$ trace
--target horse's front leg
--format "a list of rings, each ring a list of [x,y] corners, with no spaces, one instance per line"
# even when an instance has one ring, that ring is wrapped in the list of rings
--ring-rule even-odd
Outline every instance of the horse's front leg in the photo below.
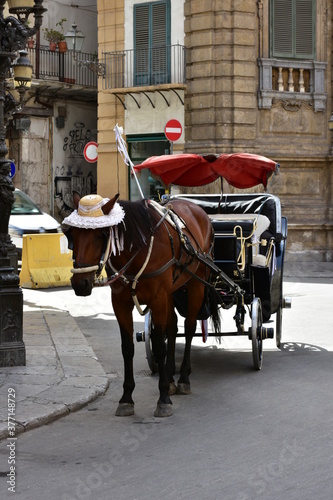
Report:
[[[114,294],[112,297],[113,308],[119,324],[121,337],[121,346],[124,364],[124,374],[123,393],[116,411],[116,416],[128,416],[134,414],[134,402],[132,398],[132,394],[135,387],[133,368],[134,349],[133,334],[133,319],[132,315],[133,307],[132,301],[127,304],[118,296],[114,297]]]

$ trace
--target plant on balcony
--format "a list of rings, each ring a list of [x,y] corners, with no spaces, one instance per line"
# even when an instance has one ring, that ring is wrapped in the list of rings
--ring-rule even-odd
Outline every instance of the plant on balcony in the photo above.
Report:
[[[67,19],[66,18],[62,18],[61,20],[56,23],[56,26],[60,26],[58,27],[62,30],[60,31],[61,35],[61,39],[59,41],[58,39],[58,44],[59,52],[66,52],[67,50],[67,45],[64,34],[64,30],[63,23],[67,21]]]
[[[59,51],[62,52],[66,52],[67,48],[67,46],[64,35],[63,30],[63,24],[66,20],[66,18],[63,18],[58,22],[55,25],[60,27],[62,31],[57,30],[52,28],[45,28],[43,29],[45,41],[46,39],[49,43],[51,52],[56,50],[56,46],[58,45]]]
[[[35,42],[34,38],[33,37],[32,35],[31,37],[29,37],[26,43],[28,48],[30,49],[34,48]],[[25,23],[25,24],[29,29],[30,25],[30,21],[28,18]]]

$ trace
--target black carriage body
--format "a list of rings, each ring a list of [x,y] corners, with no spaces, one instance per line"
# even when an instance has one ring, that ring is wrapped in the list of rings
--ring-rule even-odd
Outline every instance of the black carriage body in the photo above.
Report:
[[[272,314],[276,313],[281,306],[282,294],[283,267],[287,232],[287,219],[281,215],[281,206],[279,198],[271,194],[229,194],[225,195],[209,194],[177,195],[171,198],[178,198],[187,199],[200,206],[210,217],[214,231],[214,264],[244,291],[244,304],[251,304],[254,297],[259,297],[262,307],[263,321],[267,322]],[[226,307],[237,305],[237,297],[227,282],[222,279],[216,282],[215,287],[220,294],[221,300]],[[262,233],[254,234],[259,221],[264,223]],[[181,297],[176,297],[175,300],[178,310],[183,307],[179,304]],[[267,266],[265,260],[268,251],[272,253]],[[256,253],[262,257],[253,257],[255,248]]]

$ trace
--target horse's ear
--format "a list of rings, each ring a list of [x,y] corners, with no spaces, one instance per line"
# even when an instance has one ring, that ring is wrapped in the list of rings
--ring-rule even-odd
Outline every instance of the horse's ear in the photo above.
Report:
[[[78,209],[79,202],[81,197],[80,196],[78,192],[74,191],[73,192],[73,200],[75,208]]]
[[[104,205],[102,206],[102,210],[105,215],[109,214],[113,207],[119,197],[119,193],[118,193],[110,200]]]

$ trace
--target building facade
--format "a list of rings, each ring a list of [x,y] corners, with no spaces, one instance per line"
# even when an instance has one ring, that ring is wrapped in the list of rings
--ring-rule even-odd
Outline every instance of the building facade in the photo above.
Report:
[[[86,161],[84,157],[84,148],[87,142],[97,140],[97,84],[98,76],[94,66],[94,60],[97,56],[97,14],[96,7],[92,8],[88,0],[84,0],[77,6],[66,0],[55,2],[44,0],[43,5],[47,10],[43,16],[43,23],[39,33],[29,40],[27,48],[28,57],[33,67],[32,82],[31,87],[25,96],[25,103],[21,110],[14,115],[8,127],[8,138],[9,156],[16,166],[13,184],[28,194],[40,208],[51,214],[60,221],[73,209],[72,191],[77,189],[82,195],[97,191],[97,164]],[[84,35],[82,50],[67,49],[62,53],[58,47],[53,50],[46,31],[50,30],[65,34],[75,22]]]
[[[288,260],[300,262],[331,262],[333,249],[332,176],[332,136],[328,124],[332,110],[332,4],[327,0],[220,0],[211,3],[198,0],[157,0],[148,2],[139,0],[117,0],[110,2],[98,0],[99,57],[105,63],[105,77],[99,79],[98,106],[98,192],[108,197],[119,191],[123,198],[137,196],[129,171],[117,151],[113,129],[116,124],[123,127],[132,161],[140,162],[146,157],[171,151],[171,144],[164,138],[164,127],[169,118],[177,118],[183,126],[182,137],[173,144],[173,152],[199,153],[231,153],[243,151],[265,155],[281,164],[281,173],[271,180],[268,190],[280,197],[284,214],[288,216]],[[157,195],[160,188],[150,177],[142,180],[147,196]],[[221,186],[217,183],[209,186],[207,190],[218,192]]]

